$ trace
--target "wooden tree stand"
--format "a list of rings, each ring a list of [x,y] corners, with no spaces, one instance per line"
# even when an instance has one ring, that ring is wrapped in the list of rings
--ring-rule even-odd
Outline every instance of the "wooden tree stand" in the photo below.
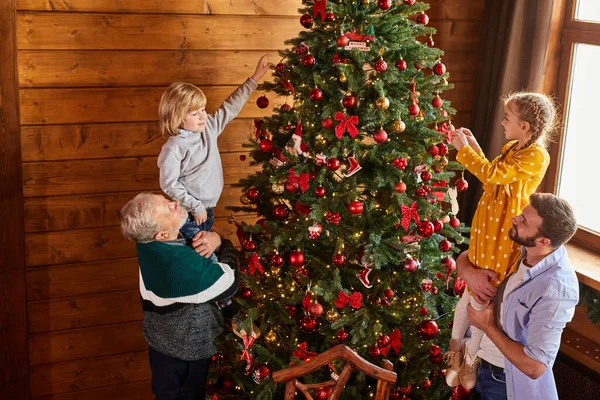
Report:
[[[285,400],[294,400],[296,390],[301,392],[307,400],[314,400],[308,390],[332,386],[333,388],[328,400],[337,400],[354,370],[356,369],[378,380],[376,392],[375,400],[387,400],[389,397],[390,386],[396,382],[397,376],[393,369],[393,364],[388,360],[382,360],[383,368],[376,366],[362,358],[355,352],[345,345],[338,345],[321,354],[309,361],[300,365],[293,365],[286,369],[278,371],[273,374],[273,380],[277,383],[286,383]],[[310,373],[328,364],[332,361],[340,358],[344,359],[347,363],[336,381],[332,380],[322,383],[306,385],[296,379]]]

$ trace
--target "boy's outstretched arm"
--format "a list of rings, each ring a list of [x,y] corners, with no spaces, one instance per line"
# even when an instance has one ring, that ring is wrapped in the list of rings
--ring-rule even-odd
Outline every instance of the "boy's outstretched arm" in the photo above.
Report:
[[[258,82],[272,66],[273,64],[267,60],[270,56],[270,54],[266,54],[261,57],[258,62],[254,74],[250,77],[256,82]]]

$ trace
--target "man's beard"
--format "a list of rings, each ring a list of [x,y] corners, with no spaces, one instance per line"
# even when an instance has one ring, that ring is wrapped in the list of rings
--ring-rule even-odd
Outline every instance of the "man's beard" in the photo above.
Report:
[[[182,207],[181,212],[181,216],[178,230],[180,230],[183,226],[187,220],[188,216],[188,212],[183,209]]]
[[[535,247],[535,240],[540,237],[539,233],[533,236],[527,237],[521,237],[518,235],[518,231],[516,227],[513,224],[513,226],[509,231],[509,237],[516,243],[523,246],[528,247]]]

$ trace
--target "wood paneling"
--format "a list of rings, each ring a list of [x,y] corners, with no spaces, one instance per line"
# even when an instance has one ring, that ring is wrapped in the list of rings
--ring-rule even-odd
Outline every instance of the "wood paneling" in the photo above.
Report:
[[[81,296],[69,298],[43,300],[28,302],[28,330],[30,334],[42,332],[79,328],[139,320],[143,318],[141,307],[139,290],[136,288],[128,291],[103,293],[89,296]]]
[[[32,397],[71,392],[75,391],[148,380],[151,376],[148,361],[148,351],[130,352],[118,355],[84,359],[31,367],[30,391]]]
[[[88,400],[111,400],[150,399],[154,398],[151,388],[151,381],[148,380],[125,384],[109,386],[95,389],[85,390],[75,392],[65,393],[40,397],[36,397],[35,400],[79,400],[83,399]]]
[[[28,373],[27,334],[25,304],[25,276],[21,174],[18,77],[17,66],[16,28],[15,24],[16,12],[16,0],[0,1],[0,322],[0,392],[5,399],[25,399],[29,398],[28,385]]]
[[[144,350],[149,348],[142,335],[141,319],[137,321],[103,326],[99,326],[82,329],[75,329],[30,335],[29,341],[30,365],[36,365],[47,364],[123,353],[138,350]],[[141,311],[141,307],[138,293],[137,306]]]
[[[31,163],[23,164],[23,192],[26,197],[115,192],[129,190],[144,191],[156,189],[158,185],[159,170],[157,166],[157,157],[139,157],[135,158],[104,159],[96,160],[77,160]],[[225,184],[237,183],[242,178],[258,168],[249,166],[249,158],[242,162],[237,153],[222,153],[221,157],[223,164],[228,166],[224,171],[224,178]]]
[[[208,16],[127,14],[43,13],[18,13],[17,18],[17,36],[19,49],[90,50],[185,50],[248,50],[275,51],[284,47],[284,40],[295,37],[302,28],[296,17],[269,16],[255,16],[251,18],[235,15]]]
[[[21,89],[21,121],[22,125],[37,124],[72,124],[104,122],[156,121],[159,101],[165,88],[114,88],[92,89]],[[270,99],[270,106],[262,110],[256,106],[256,99],[265,93],[256,90],[238,115],[243,118],[252,118],[270,115],[274,106],[279,106],[284,103],[284,99],[271,92],[265,95]],[[216,110],[235,88],[222,86],[202,87],[208,101],[207,111],[212,112]]]
[[[35,125],[22,127],[21,139],[22,155],[23,161],[38,161],[124,157],[153,156],[157,155],[165,141],[160,135],[157,122],[135,122],[133,123],[119,123],[80,125]],[[247,151],[242,147],[242,143],[246,143],[253,134],[253,120],[239,118],[228,124],[218,139],[219,148],[221,152]]]
[[[125,290],[138,289],[139,285],[139,272],[137,258],[127,258],[129,259],[108,260],[84,263],[60,265],[52,265],[33,268],[28,268],[26,272],[27,296],[29,301],[63,297],[71,297]]]
[[[221,14],[256,15],[280,15],[297,16],[297,11],[302,5],[300,0],[230,0],[226,1],[192,0],[185,1],[175,0],[144,0],[139,2],[133,1],[97,0],[63,0],[59,2],[51,0],[17,0],[18,10],[77,12],[153,13],[204,14],[217,15]]]

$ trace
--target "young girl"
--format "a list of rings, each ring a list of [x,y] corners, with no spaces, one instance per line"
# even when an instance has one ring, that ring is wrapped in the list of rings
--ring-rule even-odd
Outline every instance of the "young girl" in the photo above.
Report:
[[[159,121],[161,134],[167,139],[161,150],[158,160],[160,171],[160,187],[172,200],[176,200],[189,211],[189,216],[180,233],[190,241],[198,231],[210,231],[213,223],[213,210],[222,192],[224,183],[222,166],[216,139],[223,130],[239,113],[251,94],[257,87],[257,82],[272,65],[266,61],[268,54],[259,59],[254,75],[232,93],[215,113],[208,115],[205,110],[206,98],[200,89],[190,83],[173,83],[162,95],[159,106]]]
[[[549,156],[544,146],[555,124],[556,111],[552,100],[542,93],[519,92],[508,96],[504,101],[505,116],[502,122],[505,136],[509,141],[502,149],[502,154],[490,162],[486,158],[473,135],[468,129],[460,128],[454,132],[452,143],[458,151],[457,160],[483,183],[484,192],[478,204],[472,223],[468,259],[474,266],[495,272],[497,277],[493,284],[497,285],[509,275],[520,255],[520,248],[508,236],[512,221],[529,203],[529,196],[535,192],[543,177],[549,164]],[[488,305],[477,303],[467,289],[456,307],[450,345],[446,357],[449,367],[446,372],[447,385],[454,386],[460,384],[466,388],[474,388],[476,381],[477,354],[483,334],[480,330],[472,327],[471,336],[461,352],[462,341],[468,328],[467,307],[469,303],[477,310],[484,310]],[[505,367],[500,358],[495,358],[498,367]]]

